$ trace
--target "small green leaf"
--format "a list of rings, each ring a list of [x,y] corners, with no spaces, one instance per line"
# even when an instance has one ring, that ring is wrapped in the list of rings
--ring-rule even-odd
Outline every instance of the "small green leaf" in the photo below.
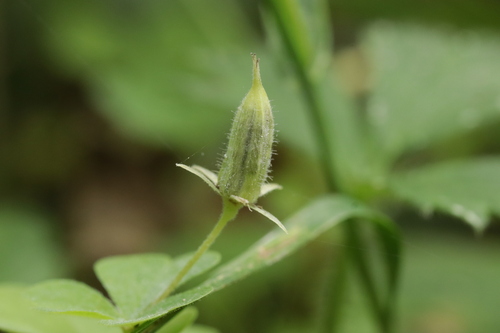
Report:
[[[107,291],[119,310],[122,318],[132,318],[157,298],[165,289],[168,285],[166,278],[172,274],[176,270],[172,260],[169,256],[162,254],[141,254],[137,255],[129,255],[109,257],[99,260],[95,265],[94,269],[97,276]]]
[[[183,332],[185,328],[189,327],[196,319],[198,315],[198,310],[194,307],[187,307],[177,314],[162,327],[156,333],[178,333]]]
[[[49,280],[35,285],[28,289],[28,295],[34,303],[37,308],[45,311],[72,314],[97,318],[106,318],[104,319],[118,318],[119,316],[116,310],[109,300],[96,290],[82,283],[76,281],[60,279],[61,280]]]
[[[278,218],[277,218],[273,215],[267,211],[256,205],[249,205],[248,207],[256,211],[267,218],[273,222],[286,233],[288,233],[288,232],[285,226],[280,222]]]
[[[274,183],[266,183],[262,185],[260,193],[260,197],[264,196],[271,192],[275,190],[281,190],[282,188],[282,186],[278,184]]]
[[[200,172],[204,174],[213,184],[217,184],[218,182],[218,175],[213,172],[205,168],[198,165],[192,165],[192,167],[191,168]]]
[[[211,189],[215,191],[216,193],[220,194],[220,193],[217,187],[217,176],[210,171],[200,166],[194,165],[190,167],[186,165],[178,163],[175,165],[188,171],[202,179],[203,181],[209,185]]]
[[[170,312],[179,308],[190,304],[202,298],[212,292],[213,287],[205,286],[201,286],[196,288],[168,297],[160,302],[148,308],[141,314],[135,318],[127,319],[117,319],[105,320],[102,322],[108,325],[119,326],[139,323],[160,317]]]
[[[500,214],[500,157],[495,157],[470,160],[446,162],[436,164],[396,174],[392,177],[391,186],[395,194],[419,207],[425,212],[429,212],[435,209],[449,213],[464,220],[476,230],[481,231],[487,226],[490,214]]]

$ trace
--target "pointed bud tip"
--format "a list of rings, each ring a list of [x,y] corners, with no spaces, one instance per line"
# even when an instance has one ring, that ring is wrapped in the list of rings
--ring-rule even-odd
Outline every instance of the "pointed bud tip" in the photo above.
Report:
[[[255,53],[251,53],[251,55],[253,63],[253,86],[262,86],[261,78],[260,73],[260,68],[259,64],[260,60]]]

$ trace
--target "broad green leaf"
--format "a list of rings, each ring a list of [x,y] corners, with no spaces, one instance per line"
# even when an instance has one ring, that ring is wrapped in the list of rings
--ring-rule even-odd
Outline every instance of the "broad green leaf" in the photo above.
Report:
[[[198,310],[194,307],[187,307],[166,323],[162,328],[157,331],[157,333],[177,333],[184,332],[184,329],[190,326],[196,319],[198,315]]]
[[[372,81],[373,91],[368,102],[367,114],[383,153],[391,161],[406,149],[419,148],[443,137],[467,131],[500,116],[500,63],[497,58],[500,51],[500,38],[491,34],[476,32],[459,32],[412,25],[378,24],[368,29],[363,44],[367,52],[367,58],[372,64]]]
[[[156,304],[153,303],[165,290],[193,254],[186,254],[172,261],[168,256],[161,254],[145,254],[113,257],[102,259],[96,265],[96,272],[99,278],[119,308],[119,311],[99,292],[82,283],[70,280],[50,280],[36,285],[29,290],[29,295],[39,308],[46,311],[110,319],[105,322],[111,325],[121,325],[140,322],[158,317],[178,308],[187,305],[204,296],[211,288],[198,288],[172,296]],[[220,261],[220,254],[210,251],[205,253],[181,282],[181,284],[213,267]]]
[[[96,290],[82,283],[72,280],[67,280],[62,279],[58,280],[50,280],[36,284],[28,289],[28,295],[34,303],[37,308],[45,311],[72,314],[98,318],[118,318],[119,316],[116,310],[109,300]]]
[[[123,319],[115,319],[105,320],[102,322],[108,325],[119,326],[139,323],[160,317],[172,311],[192,303],[202,298],[212,292],[213,288],[208,286],[199,286],[199,287],[177,294],[168,297],[160,302],[149,307],[142,313],[135,318]]]
[[[69,328],[67,323],[58,323],[57,321],[51,322],[50,317],[45,313],[33,309],[30,302],[24,298],[24,287],[16,285],[10,285],[6,284],[0,286],[0,330],[23,333],[62,333]]]
[[[0,330],[19,333],[86,333],[90,332],[95,333],[120,333],[119,328],[105,326],[99,323],[94,319],[73,317],[39,311],[33,308],[32,302],[27,299],[25,293],[27,287],[16,285],[6,285],[0,285]]]
[[[175,269],[172,259],[168,256],[163,254],[140,254],[136,255],[127,255],[110,257],[99,260],[95,265],[94,269],[97,276],[109,294],[123,318],[133,318],[136,314],[140,312],[160,295],[168,285],[166,277],[170,276]]]
[[[280,230],[274,230],[269,233],[244,253],[232,261],[215,271],[209,279],[201,285],[212,287],[214,291],[221,289],[228,285],[278,261],[311,241],[324,232],[346,220],[359,217],[382,224],[380,216],[357,202],[346,197],[331,195],[327,195],[316,200],[290,218],[284,223],[290,233],[285,234]],[[398,265],[393,263],[391,268],[391,272],[398,269]],[[397,263],[398,256],[393,253],[389,253],[394,259]],[[399,242],[399,239],[395,238],[394,242]]]
[[[430,212],[435,209],[454,215],[466,221],[477,231],[481,231],[488,225],[489,215],[494,214],[500,215],[500,157],[495,157],[438,163],[413,170],[396,173],[392,178],[391,187],[396,195],[418,206],[425,212]]]
[[[107,326],[101,323],[101,321],[92,318],[88,318],[71,316],[66,316],[55,314],[53,316],[64,317],[70,324],[73,329],[65,332],[66,333],[90,333],[88,332],[97,333],[122,333],[122,330],[118,327]]]

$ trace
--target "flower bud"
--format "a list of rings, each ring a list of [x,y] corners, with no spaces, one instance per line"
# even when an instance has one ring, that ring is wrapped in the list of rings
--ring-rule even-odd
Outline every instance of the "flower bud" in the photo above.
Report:
[[[270,166],[274,136],[274,122],[270,102],[262,85],[259,66],[259,59],[252,53],[253,65],[253,78],[252,87],[237,110],[233,121],[226,152],[222,161],[218,177],[218,187],[222,196],[228,198],[233,195],[244,199],[253,204],[260,195],[261,187],[266,180]]]

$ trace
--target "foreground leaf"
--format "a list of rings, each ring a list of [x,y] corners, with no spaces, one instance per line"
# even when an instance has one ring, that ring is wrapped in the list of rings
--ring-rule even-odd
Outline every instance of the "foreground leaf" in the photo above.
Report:
[[[29,289],[29,295],[37,307],[45,311],[108,319],[105,323],[112,325],[122,325],[140,322],[161,316],[171,311],[195,301],[206,294],[212,288],[197,288],[172,296],[157,304],[153,302],[166,290],[175,277],[192,255],[187,254],[173,260],[163,254],[141,254],[110,257],[98,261],[95,267],[96,273],[118,308],[114,307],[109,300],[96,290],[80,282],[69,280],[50,280],[36,285]],[[205,253],[181,282],[181,284],[213,267],[220,261],[220,254],[210,251]]]
[[[491,157],[471,160],[447,162],[432,165],[409,171],[397,173],[392,179],[391,186],[395,194],[419,207],[426,213],[436,209],[451,214],[464,220],[477,231],[481,231],[487,227],[490,215],[495,214],[500,215],[500,158]]]
[[[28,290],[28,295],[38,308],[46,311],[80,315],[85,316],[99,318],[118,318],[119,316],[116,310],[109,300],[96,290],[80,282],[69,280],[59,279],[61,280],[51,280],[37,284]]]
[[[175,268],[170,257],[162,254],[142,254],[138,255],[130,255],[109,257],[99,260],[95,265],[94,269],[98,278],[106,289],[120,312],[122,318],[131,318],[138,312],[142,310],[159,296],[166,287],[165,282],[165,277],[169,275]]]
[[[90,332],[95,333],[120,333],[119,328],[105,326],[90,318],[81,318],[66,316],[44,312],[34,309],[32,303],[25,296],[26,287],[17,285],[9,285],[5,284],[0,286],[0,330],[4,331],[20,333],[86,333]]]
[[[287,220],[285,224],[290,233],[286,234],[279,230],[274,230],[269,233],[244,253],[232,261],[215,271],[209,279],[201,285],[213,287],[213,291],[218,290],[280,260],[316,238],[322,233],[344,221],[353,218],[364,218],[370,221],[375,221],[381,225],[387,223],[379,215],[355,201],[345,197],[329,195],[316,200]],[[398,277],[394,272],[398,270],[398,257],[399,246],[387,245],[387,247],[397,250],[387,255],[392,258],[389,262],[391,281]],[[399,245],[399,237],[393,235],[390,241]],[[391,227],[382,227],[389,231]]]

